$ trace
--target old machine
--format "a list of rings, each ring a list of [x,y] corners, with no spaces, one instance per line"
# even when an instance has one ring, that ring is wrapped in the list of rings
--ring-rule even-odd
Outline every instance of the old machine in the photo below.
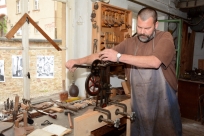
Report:
[[[95,60],[90,66],[84,65],[74,65],[74,67],[81,68],[85,68],[90,69],[90,73],[91,72],[86,79],[85,84],[85,88],[87,93],[91,96],[96,96],[97,99],[96,104],[97,107],[105,107],[108,105],[111,92],[110,76],[114,74],[119,74],[122,76],[123,73],[124,75],[124,65],[121,63],[117,64],[119,63],[106,62],[99,60]]]
[[[90,73],[86,79],[85,84],[85,88],[87,93],[91,96],[96,96],[96,106],[94,109],[94,111],[98,111],[102,113],[107,115],[107,118],[104,118],[103,115],[100,115],[98,119],[99,122],[106,122],[107,124],[114,125],[114,127],[118,128],[120,124],[120,119],[117,118],[115,121],[111,120],[111,112],[108,110],[103,108],[109,105],[115,105],[123,109],[122,110],[122,111],[117,108],[115,111],[115,115],[121,115],[127,117],[132,121],[134,121],[135,117],[135,113],[133,112],[129,114],[127,112],[127,108],[126,104],[121,103],[109,100],[111,92],[110,76],[115,75],[115,74],[120,76],[124,75],[124,64],[120,63],[106,62],[100,60],[96,60],[91,64],[93,65],[74,65],[74,67],[81,68],[85,68],[90,69]]]

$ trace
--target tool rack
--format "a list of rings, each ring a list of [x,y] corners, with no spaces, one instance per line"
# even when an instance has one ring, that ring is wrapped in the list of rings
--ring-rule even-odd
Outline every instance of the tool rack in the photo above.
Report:
[[[131,37],[132,33],[132,11],[128,10],[114,6],[101,2],[94,2],[92,6],[91,20],[92,24],[92,53],[95,53],[103,50],[107,48],[111,48],[118,44],[127,38]]]

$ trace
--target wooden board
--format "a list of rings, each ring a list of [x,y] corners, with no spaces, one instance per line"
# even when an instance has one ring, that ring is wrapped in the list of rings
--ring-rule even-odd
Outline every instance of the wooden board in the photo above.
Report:
[[[126,95],[130,95],[130,88],[127,82],[128,81],[125,81],[121,82],[123,88]]]
[[[188,31],[188,23],[187,25],[184,21],[182,31],[182,42],[181,49],[180,53],[181,52],[180,62],[179,66],[180,64],[180,75],[183,75],[186,71],[187,70],[191,70],[193,65],[193,61],[194,45],[195,37],[195,33],[193,30],[190,34]]]
[[[97,129],[103,126],[107,125],[107,124],[103,122],[99,122],[98,119],[100,115],[103,115],[104,118],[106,118],[108,117],[104,114],[97,111],[94,111],[90,112],[81,116],[74,118],[74,136],[82,136],[80,135],[86,136],[90,136],[92,131]],[[115,115],[116,108],[117,110],[118,108],[121,112],[122,110],[123,109],[119,107],[114,105],[110,105],[110,106],[103,108],[110,111],[111,115],[111,120],[115,121],[117,118],[121,118],[124,116],[119,115]],[[131,111],[130,103],[130,99],[129,99],[121,102],[121,103],[126,104],[127,108],[127,113],[130,113]],[[129,135],[130,130],[128,129],[126,131]],[[126,128],[130,128],[129,127],[130,124],[127,123],[128,127]],[[128,122],[131,123],[128,121],[126,122]]]

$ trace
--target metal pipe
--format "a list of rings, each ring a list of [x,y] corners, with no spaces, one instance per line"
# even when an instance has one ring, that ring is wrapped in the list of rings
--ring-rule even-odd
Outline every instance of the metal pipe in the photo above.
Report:
[[[177,47],[176,52],[177,50],[176,66],[176,74],[177,78],[179,78],[180,70],[180,61],[181,47],[181,42],[182,28],[182,20],[180,19],[176,19],[178,20],[159,20],[159,22],[166,22],[175,23],[179,23],[179,25],[178,30],[179,28],[178,33],[178,40]]]
[[[106,116],[107,114],[107,118],[110,119],[111,119],[111,112],[108,110],[98,107],[94,107],[94,111],[97,111],[105,114]]]
[[[137,4],[147,7],[149,7],[155,9],[156,11],[160,11],[158,12],[164,13],[168,15],[174,16],[174,17],[186,20],[188,20],[188,19],[175,15],[162,10],[156,8],[148,5],[140,2],[139,1],[131,0],[127,0]]]

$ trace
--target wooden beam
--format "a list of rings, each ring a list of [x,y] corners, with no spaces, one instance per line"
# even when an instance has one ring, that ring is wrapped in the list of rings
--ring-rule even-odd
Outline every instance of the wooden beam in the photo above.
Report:
[[[49,37],[37,24],[37,22],[36,24],[34,20],[31,20],[33,19],[29,17],[31,16],[28,16],[29,22],[42,34],[54,47],[59,51],[63,50]]]
[[[48,36],[35,22],[36,21],[33,21],[31,17],[26,13],[21,17],[21,18],[8,33],[7,33],[5,37],[8,39],[11,39],[21,26],[27,21],[29,24],[29,22],[43,35],[55,48],[59,51],[63,50]]]
[[[14,35],[18,30],[25,22],[28,15],[29,14],[24,14],[21,18],[14,26],[6,35],[5,37],[8,39],[12,39],[10,38],[14,37]]]
[[[202,6],[204,6],[204,0],[193,0],[189,1],[186,1],[178,2],[178,5],[177,3],[176,8],[183,9],[188,8],[192,8]]]
[[[74,118],[74,135],[77,136],[90,136],[92,131],[104,126],[107,125],[105,122],[99,122],[98,119],[100,115],[103,115],[104,118],[107,119],[107,116],[104,114],[97,111],[94,111],[90,112],[81,116]],[[103,108],[110,111],[111,115],[111,120],[115,121],[117,118],[121,118],[124,116],[119,115],[115,115],[115,113],[116,109],[120,109],[118,110],[123,111],[123,109],[119,107],[114,105],[110,105],[110,106]],[[130,113],[131,111],[130,100],[131,99],[128,99],[121,102],[127,106],[127,113],[131,114]],[[127,121],[127,127],[126,134],[129,134],[130,132],[129,128],[130,124],[129,125],[130,121]]]

